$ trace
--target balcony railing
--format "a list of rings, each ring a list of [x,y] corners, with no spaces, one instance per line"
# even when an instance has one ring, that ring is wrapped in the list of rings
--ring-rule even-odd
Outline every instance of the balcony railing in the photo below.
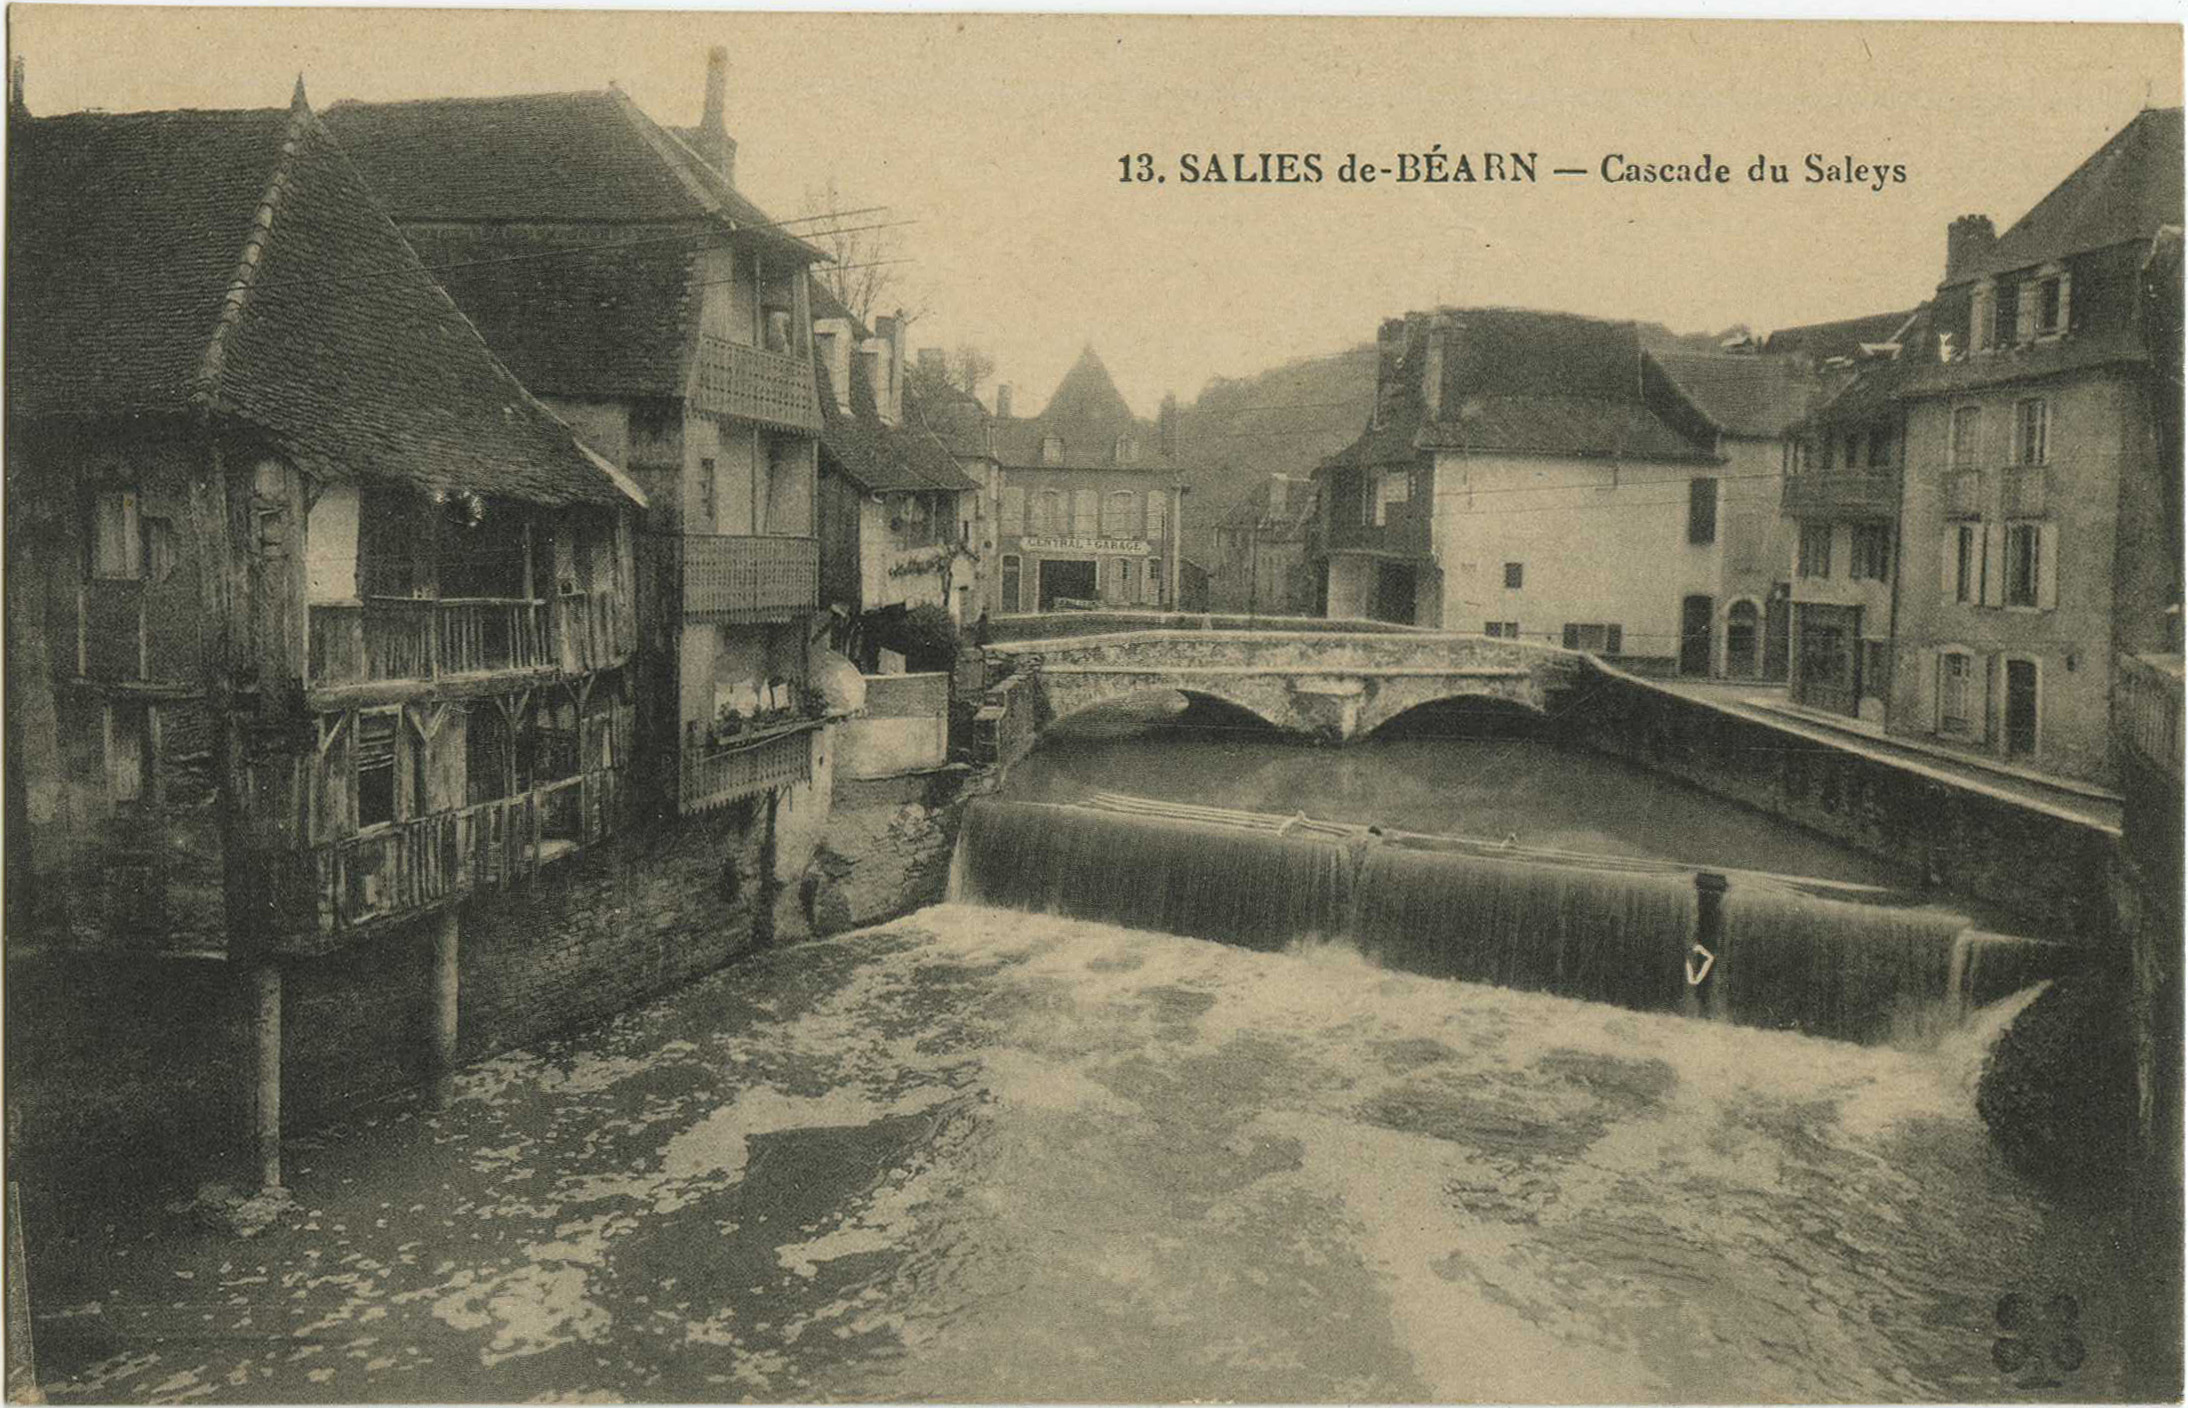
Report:
[[[274,882],[293,925],[287,942],[314,947],[369,924],[413,914],[475,891],[503,886],[535,871],[542,862],[604,839],[614,828],[618,780],[614,770],[600,770],[542,784],[529,792],[398,822],[276,858]]]
[[[547,602],[519,599],[373,598],[358,602],[312,604],[309,609],[309,684],[316,687],[387,681],[430,680],[462,675],[546,668],[555,664]]]
[[[1980,517],[1983,505],[1982,495],[1983,475],[1980,470],[1947,471],[1943,479],[1944,511],[1947,517],[1962,518]]]
[[[701,334],[694,401],[700,410],[780,428],[819,434],[822,423],[812,364],[807,358],[762,350],[710,334]]]
[[[1322,539],[1325,550],[1371,551],[1412,558],[1427,557],[1430,553],[1429,515],[1410,501],[1386,504],[1384,524],[1362,523],[1357,519],[1358,504],[1352,505],[1353,514],[1333,514]]]
[[[817,607],[819,558],[816,538],[686,534],[681,539],[685,615],[733,623],[752,623],[794,620]]]
[[[2001,516],[2008,518],[2030,518],[2046,516],[2049,511],[2050,470],[2045,465],[2007,467],[2001,473]]]
[[[681,760],[680,809],[687,814],[708,810],[751,795],[810,780],[812,723],[801,722],[768,734],[721,744],[687,747]]]
[[[1781,506],[1787,516],[1878,519],[1896,518],[1899,510],[1899,477],[1896,471],[1885,470],[1868,472],[1811,471],[1784,477]]]
[[[2183,662],[2180,656],[2119,656],[2115,701],[2116,735],[2147,765],[2163,770],[2177,779],[2183,774],[2183,745],[2182,722],[2184,702]]]

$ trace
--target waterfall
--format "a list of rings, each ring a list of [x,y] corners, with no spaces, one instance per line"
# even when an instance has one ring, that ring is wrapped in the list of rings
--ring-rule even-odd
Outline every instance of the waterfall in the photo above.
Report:
[[[1722,894],[1721,929],[1705,919],[1695,871],[1656,863],[1535,853],[1507,856],[1476,843],[1430,838],[1382,838],[1361,830],[1275,817],[1231,825],[1213,810],[1173,807],[1162,813],[983,799],[968,808],[952,873],[952,897],[975,903],[1059,914],[1271,951],[1342,941],[1382,967],[1416,974],[1533,990],[1653,1011],[1676,1011],[1848,1040],[1930,1046],[1977,1009],[2060,973],[2072,954],[2062,945],[1970,929],[1962,916],[1936,910],[1819,897],[1814,884],[1745,874],[1706,877],[1713,903]],[[1702,928],[1713,929],[1711,959],[1699,986],[1690,982],[1690,956]]]

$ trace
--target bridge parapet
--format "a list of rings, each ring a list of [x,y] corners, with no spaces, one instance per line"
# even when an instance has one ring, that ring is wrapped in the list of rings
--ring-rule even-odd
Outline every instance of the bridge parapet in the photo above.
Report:
[[[989,652],[1040,677],[1045,721],[1152,691],[1173,691],[1219,699],[1256,715],[1279,727],[1340,742],[1359,736],[1420,705],[1461,697],[1487,698],[1545,713],[1549,695],[1571,683],[1582,667],[1582,655],[1549,646],[1462,633],[1233,630],[1150,630],[1106,633],[989,646]]]

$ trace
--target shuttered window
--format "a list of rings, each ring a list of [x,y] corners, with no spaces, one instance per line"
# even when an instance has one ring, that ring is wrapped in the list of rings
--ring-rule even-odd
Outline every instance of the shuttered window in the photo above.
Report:
[[[357,739],[355,751],[357,816],[359,829],[390,823],[396,819],[397,763],[400,717],[394,710],[359,714],[357,725]]]
[[[1690,480],[1690,490],[1688,520],[1688,540],[1691,545],[1713,544],[1716,538],[1718,481],[1712,477],[1699,477]]]
[[[1019,486],[1007,486],[1002,489],[1000,497],[1000,531],[1005,534],[1022,535],[1025,530],[1025,490]]]
[[[1149,540],[1160,542],[1166,531],[1166,498],[1161,492],[1151,491],[1146,494],[1146,533]]]
[[[1101,537],[1119,539],[1133,537],[1137,526],[1134,522],[1136,502],[1136,495],[1128,491],[1114,491],[1105,496],[1101,520]]]
[[[1099,535],[1099,495],[1095,489],[1080,489],[1073,492],[1071,534],[1076,537],[1091,538]]]

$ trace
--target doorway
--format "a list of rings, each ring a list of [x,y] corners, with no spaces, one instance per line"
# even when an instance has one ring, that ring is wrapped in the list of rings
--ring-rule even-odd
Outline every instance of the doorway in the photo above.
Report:
[[[1038,610],[1045,612],[1053,610],[1058,599],[1092,602],[1098,599],[1097,563],[1091,559],[1045,559],[1038,564]]]
[[[1757,608],[1752,601],[1737,601],[1729,608],[1726,629],[1725,674],[1733,678],[1753,678],[1758,672],[1759,624]]]
[[[1369,613],[1371,619],[1410,625],[1415,619],[1415,573],[1411,567],[1385,562],[1377,562],[1374,591]]]
[[[2004,735],[2008,756],[2029,757],[2036,753],[2038,740],[2038,698],[2037,667],[2033,661],[2009,658],[2006,662]]]
[[[1682,675],[1707,676],[1710,671],[1713,620],[1714,616],[1713,599],[1710,595],[1687,595],[1682,602],[1679,670]]]
[[[1763,661],[1762,672],[1766,679],[1781,681],[1787,679],[1789,664],[1790,618],[1789,588],[1780,583],[1766,604],[1764,611]]]
[[[1859,637],[1859,608],[1803,604],[1798,622],[1797,677],[1792,684],[1795,701],[1855,718],[1859,715],[1858,657],[1854,646]]]

